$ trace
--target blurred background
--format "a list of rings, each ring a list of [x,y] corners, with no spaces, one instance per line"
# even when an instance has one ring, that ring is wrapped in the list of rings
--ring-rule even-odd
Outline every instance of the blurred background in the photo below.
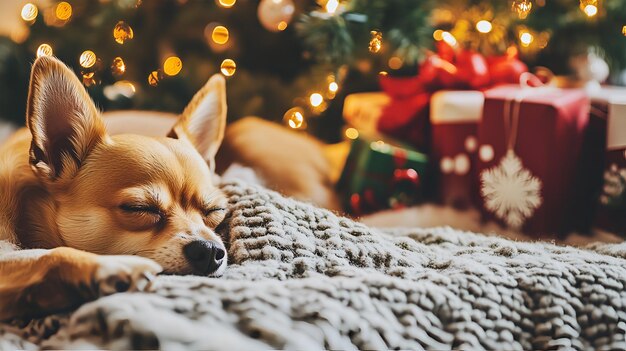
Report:
[[[266,175],[265,183],[285,192],[287,183],[299,185],[286,194],[358,216],[394,209],[416,208],[414,212],[400,212],[372,224],[413,226],[448,225],[487,233],[486,220],[493,220],[503,227],[537,236],[589,231],[593,226],[626,236],[626,123],[626,68],[626,0],[62,0],[1,0],[0,5],[0,141],[4,131],[23,124],[30,67],[36,56],[54,55],[69,64],[101,110],[141,109],[179,113],[212,74],[223,74],[227,80],[229,123],[253,115],[277,123],[253,124],[236,130],[242,149],[276,131],[272,148],[286,140],[297,140],[300,146],[288,149],[280,159],[265,149],[255,161],[268,159],[269,169],[279,170],[271,176],[257,163],[257,172]],[[548,95],[536,93],[533,101],[517,101],[519,132],[506,126],[510,96],[526,96],[528,85],[554,87]],[[330,201],[313,201],[320,192],[324,188]],[[471,225],[463,225],[463,216],[470,216]],[[323,168],[310,160],[324,159]]]
[[[345,95],[355,92],[377,90],[380,75],[414,76],[423,60],[434,52],[441,41],[468,49],[486,56],[514,55],[531,67],[544,66],[556,75],[573,77],[579,81],[624,84],[626,61],[626,2],[622,0],[424,0],[346,0],[94,0],[42,1],[2,0],[0,7],[0,119],[23,124],[30,63],[39,55],[55,55],[74,68],[101,110],[146,109],[178,112],[211,74],[221,72],[228,77],[229,121],[254,114],[294,129],[304,130],[327,141],[337,141],[344,137],[344,123],[341,117]]]

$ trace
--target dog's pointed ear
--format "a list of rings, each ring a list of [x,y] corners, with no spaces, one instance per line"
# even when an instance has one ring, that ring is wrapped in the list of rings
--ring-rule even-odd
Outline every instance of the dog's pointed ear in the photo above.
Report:
[[[192,143],[196,149],[208,163],[211,170],[215,171],[215,156],[223,140],[225,131],[227,114],[225,78],[221,75],[217,74],[212,76],[209,80],[192,99],[183,112],[178,121],[167,136],[178,139],[186,139]]]
[[[105,127],[94,104],[86,91],[74,73],[58,59],[51,57],[41,57],[35,61],[32,68],[27,108],[27,125],[31,132],[32,138],[30,153],[30,162],[33,169],[38,176],[46,180],[52,181],[75,174],[89,153],[97,143],[103,141],[106,136]]]

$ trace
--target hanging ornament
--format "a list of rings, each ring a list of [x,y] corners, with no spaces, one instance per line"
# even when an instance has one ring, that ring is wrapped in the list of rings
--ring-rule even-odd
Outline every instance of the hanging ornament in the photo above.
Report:
[[[532,8],[532,1],[530,0],[514,0],[512,3],[512,10],[517,14],[520,19],[525,19],[529,14]]]
[[[382,46],[382,33],[379,31],[374,30],[370,32],[371,36],[371,37],[368,48],[370,52],[375,53],[377,53],[381,50]]]
[[[504,133],[506,140],[507,150],[506,154],[495,167],[482,171],[480,175],[481,181],[481,195],[483,199],[485,209],[492,213],[510,227],[516,229],[520,229],[528,218],[532,217],[535,211],[542,203],[541,191],[542,187],[541,181],[532,174],[529,170],[524,168],[521,159],[516,155],[514,150],[518,133],[520,108],[523,99],[527,96],[527,92],[523,92],[513,100],[507,101],[504,106]]]
[[[295,6],[292,0],[262,0],[259,4],[257,14],[259,20],[263,27],[269,31],[274,32],[281,31],[286,29],[292,18],[295,11]]]
[[[112,74],[117,77],[122,75],[125,73],[126,67],[124,62],[122,58],[120,57],[115,57],[112,63],[111,68]]]
[[[512,228],[520,228],[528,218],[532,216],[537,208],[542,204],[541,191],[542,185],[540,180],[532,175],[528,170],[524,168],[520,159],[512,150],[508,150],[506,155],[496,167],[486,170],[481,173],[481,194],[484,200],[485,208]]]
[[[52,56],[53,54],[53,50],[51,46],[49,44],[43,43],[38,47],[36,55],[38,56],[36,57],[48,56]]]
[[[113,30],[113,36],[115,40],[118,44],[123,44],[126,42],[125,41],[133,39],[134,35],[132,28],[126,23],[123,21],[119,21],[115,26]]]
[[[225,59],[221,64],[220,69],[223,75],[224,75],[228,77],[232,76],[235,73],[236,69],[236,62],[231,59]]]

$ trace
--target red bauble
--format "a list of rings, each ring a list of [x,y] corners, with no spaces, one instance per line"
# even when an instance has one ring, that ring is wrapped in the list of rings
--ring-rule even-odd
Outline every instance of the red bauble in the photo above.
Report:
[[[458,75],[462,83],[468,87],[477,90],[485,87],[490,84],[491,79],[487,61],[484,56],[476,52],[468,50],[462,50],[456,57],[456,64],[459,71]]]
[[[516,57],[513,57],[509,55],[505,55],[501,56],[494,56],[489,59],[489,72],[491,76],[492,85],[505,84],[519,84],[520,77],[523,73],[528,71],[528,66],[521,61]]]

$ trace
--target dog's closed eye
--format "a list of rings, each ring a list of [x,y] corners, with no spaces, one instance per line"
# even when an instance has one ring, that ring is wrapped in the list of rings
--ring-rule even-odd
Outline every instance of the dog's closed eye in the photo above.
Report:
[[[214,228],[220,223],[221,223],[224,217],[226,212],[226,208],[224,207],[214,206],[216,207],[205,207],[202,212],[204,216],[204,221],[207,226]]]
[[[212,207],[208,208],[205,208],[203,212],[205,216],[208,216],[216,212],[222,212],[226,210],[225,208],[221,207]]]
[[[165,219],[165,215],[160,208],[154,205],[143,204],[133,203],[127,203],[119,206],[120,209],[125,216],[137,221],[136,223],[141,229],[145,229],[146,227],[153,226],[161,222]]]

